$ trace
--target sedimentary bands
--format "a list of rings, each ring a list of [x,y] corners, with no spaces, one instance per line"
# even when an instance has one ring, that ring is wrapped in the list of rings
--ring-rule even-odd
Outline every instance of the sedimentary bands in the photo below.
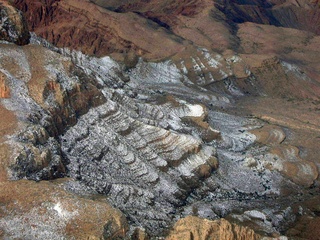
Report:
[[[6,239],[149,239],[157,238],[178,239],[251,239],[296,237],[300,239],[316,239],[317,231],[313,226],[319,221],[320,204],[318,179],[319,163],[319,102],[320,84],[318,58],[319,30],[306,24],[317,19],[319,4],[315,1],[167,1],[161,3],[157,1],[18,1],[9,1],[20,10],[1,0],[0,53],[0,157],[1,163],[0,218],[0,236]],[[298,20],[310,12],[314,13],[313,18],[304,18],[305,22]],[[289,11],[297,17],[282,17]]]

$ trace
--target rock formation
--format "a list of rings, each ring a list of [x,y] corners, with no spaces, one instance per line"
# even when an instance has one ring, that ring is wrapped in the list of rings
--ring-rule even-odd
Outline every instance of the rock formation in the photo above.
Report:
[[[6,78],[4,74],[0,73],[0,98],[9,98],[10,96],[10,91],[6,83]]]
[[[113,12],[94,5],[87,1],[57,1],[24,1],[18,0],[14,2],[18,8],[24,11],[28,20],[31,31],[35,31],[38,35],[47,39],[51,42],[60,47],[68,47],[79,50],[85,53],[101,56],[112,53],[116,56],[131,51],[138,55],[143,55],[152,58],[157,58],[167,56],[184,47],[174,39],[172,39],[168,33],[159,28],[156,24],[149,26],[146,20],[133,14],[123,15],[119,18],[119,15]],[[167,45],[166,49],[160,48],[161,44]],[[158,37],[153,39],[152,35],[156,32]],[[133,20],[136,24],[131,24]]]
[[[208,177],[217,168],[218,164],[213,147],[203,144],[200,137],[192,136],[192,122],[185,126],[179,119],[187,119],[191,117],[204,117],[204,108],[199,105],[189,105],[177,102],[165,102],[161,105],[156,106],[137,102],[127,97],[115,92],[105,104],[92,110],[78,121],[77,125],[67,131],[62,138],[62,151],[69,161],[70,176],[80,180],[100,193],[106,194],[111,202],[130,215],[131,219],[138,223],[143,220],[143,226],[153,230],[159,227],[167,226],[168,214],[175,212],[175,207],[180,206],[192,190],[200,184],[200,180]]]
[[[128,230],[128,226],[125,218],[120,211],[112,208],[105,200],[101,199],[92,200],[85,196],[80,196],[70,192],[66,191],[66,186],[72,182],[47,182],[35,183],[31,181],[22,180],[17,182],[1,182],[0,201],[3,206],[1,213],[0,227],[1,231],[0,236],[5,239],[54,239],[110,239],[123,238]]]
[[[300,3],[299,9],[317,9],[315,2],[303,5],[303,0],[292,3],[284,1],[252,1],[251,6],[242,1],[163,1],[92,1],[81,0],[41,1],[16,0],[14,4],[26,14],[32,33],[31,44],[22,47],[8,42],[16,39],[8,39],[0,45],[1,98],[0,115],[1,192],[3,201],[1,233],[4,238],[33,238],[41,232],[38,238],[103,238],[108,239],[138,237],[144,239],[169,235],[169,239],[216,237],[220,238],[253,239],[263,236],[278,237],[287,231],[293,236],[308,236],[298,225],[312,228],[312,223],[303,220],[311,217],[316,220],[317,210],[308,203],[312,195],[318,196],[318,175],[319,95],[318,35],[316,30],[302,31],[300,25],[295,29],[277,27],[286,25],[269,18],[270,12]],[[212,219],[227,218],[230,222],[223,220],[211,221],[193,217],[184,218],[190,215]],[[243,20],[236,16],[244,10],[248,14]],[[26,203],[15,197],[21,191]],[[123,62],[118,62],[104,54],[109,54]],[[181,218],[185,219],[180,220],[169,234],[170,228]],[[260,234],[236,224],[248,226]],[[18,25],[25,25],[21,17]],[[11,28],[5,28],[8,37]],[[52,44],[37,35],[48,39]],[[9,194],[6,189],[13,189]]]
[[[171,97],[159,99],[163,104],[146,103],[128,96],[121,90],[114,89],[107,86],[120,86],[124,83],[118,73],[121,67],[110,59],[92,60],[80,55],[75,60],[83,65],[73,65],[71,59],[49,51],[39,46],[28,46],[23,49],[18,49],[14,46],[7,46],[1,53],[3,58],[10,59],[16,67],[13,72],[7,65],[7,77],[10,85],[20,85],[20,88],[13,88],[10,99],[4,103],[6,107],[19,113],[18,117],[24,126],[12,139],[15,149],[11,161],[12,177],[16,179],[24,178],[40,180],[69,176],[80,181],[97,192],[109,196],[110,202],[124,210],[136,224],[141,224],[151,230],[162,229],[168,225],[176,206],[182,205],[191,190],[200,184],[199,180],[207,178],[218,166],[215,148],[201,141],[202,133],[210,143],[220,135],[206,124],[202,124],[207,114],[204,106],[188,103]],[[19,64],[16,59],[26,60]],[[13,59],[12,51],[16,52]],[[92,71],[89,75],[85,71]],[[41,56],[41,62],[37,61]],[[19,100],[20,95],[24,98]]]
[[[200,90],[194,85],[186,86],[180,79],[190,82],[187,75],[172,62],[158,63],[148,63],[140,60],[134,68],[128,69],[109,58],[92,58],[77,52],[55,48],[49,45],[50,50],[38,45],[42,40],[33,35],[32,44],[19,49],[14,45],[2,44],[1,58],[9,60],[0,64],[1,69],[5,69],[6,77],[11,90],[11,97],[1,103],[8,109],[16,112],[20,127],[5,143],[14,147],[11,157],[7,158],[11,178],[18,179],[24,178],[40,181],[68,176],[78,181],[78,192],[89,190],[106,196],[111,204],[124,212],[132,226],[142,226],[151,235],[163,235],[179,216],[186,216],[192,213],[202,217],[216,218],[218,216],[226,216],[235,208],[249,209],[251,201],[258,200],[265,207],[264,199],[280,197],[279,193],[288,189],[294,192],[301,191],[301,187],[288,181],[280,168],[266,168],[270,149],[254,145],[255,137],[249,130],[261,132],[257,129],[262,125],[253,119],[247,120],[207,108],[212,103],[223,106],[230,102],[227,98]],[[306,181],[296,183],[311,185],[318,174],[315,167],[313,172],[304,172]],[[198,99],[202,99],[203,104],[188,103],[185,98]],[[283,143],[283,136],[272,145],[276,148]],[[280,225],[276,225],[265,233],[275,233]],[[260,136],[258,141],[269,143]],[[75,184],[67,183],[73,190]],[[279,203],[279,208],[288,207]],[[273,213],[273,206],[267,208]],[[260,203],[256,203],[255,207],[260,208]],[[289,194],[290,199],[297,201]]]
[[[0,40],[4,40],[6,41],[13,42],[19,45],[24,45],[29,43],[29,40],[30,36],[26,21],[25,21],[23,16],[22,13],[12,6],[6,1],[0,1]]]
[[[252,230],[248,228],[229,223],[229,222],[223,219],[212,221],[191,216],[185,218],[178,221],[169,235],[166,239],[169,240],[176,240],[183,239],[188,240],[195,239],[193,240],[210,239],[218,239],[216,240],[230,239],[239,240],[237,239],[257,240],[262,238]]]

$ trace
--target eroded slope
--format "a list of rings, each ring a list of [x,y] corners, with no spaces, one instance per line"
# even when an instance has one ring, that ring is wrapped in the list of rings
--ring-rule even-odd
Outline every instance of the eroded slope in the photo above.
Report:
[[[71,176],[76,182],[68,181],[63,187],[78,193],[89,191],[89,197],[94,199],[96,193],[102,194],[114,206],[122,210],[128,219],[131,227],[142,226],[152,235],[165,235],[176,220],[190,214],[212,219],[224,217],[254,228],[264,235],[278,236],[291,227],[290,235],[305,236],[300,226],[292,226],[297,219],[309,229],[312,224],[305,218],[315,218],[318,210],[307,203],[313,194],[317,194],[318,163],[317,153],[318,113],[305,107],[311,103],[316,107],[319,96],[319,68],[316,57],[318,37],[311,33],[248,23],[239,24],[238,39],[233,36],[236,28],[208,1],[184,1],[190,8],[182,9],[175,1],[170,1],[173,10],[159,8],[154,1],[140,7],[139,14],[131,12],[133,5],[113,6],[112,11],[100,8],[86,1],[81,6],[75,1],[15,1],[26,12],[35,31],[60,46],[67,46],[95,54],[115,53],[125,59],[125,64],[120,64],[108,57],[99,58],[89,57],[76,51],[56,48],[33,35],[32,44],[21,48],[11,44],[1,44],[0,65],[2,74],[1,91],[3,112],[13,121],[14,130],[1,129],[8,135],[3,137],[3,177],[9,165],[11,177],[17,179],[25,178],[36,181]],[[92,229],[101,229],[94,236],[109,238],[126,234],[126,224],[121,215],[117,225],[113,226],[107,217],[100,221],[92,214]],[[9,211],[3,213],[12,225],[3,225],[4,236],[12,236],[15,224],[21,229],[26,228],[18,214]],[[64,217],[65,204],[51,201],[48,206],[38,209],[49,216]],[[161,62],[147,62],[136,55],[152,59],[171,58]],[[87,37],[88,42],[71,41],[75,36]],[[69,225],[61,224],[58,230],[68,234]],[[79,233],[83,238],[87,237],[84,223]],[[25,232],[31,238],[40,227],[35,227],[35,232]],[[132,26],[132,19],[138,20],[132,29],[125,26]],[[293,34],[298,41],[288,43]],[[46,192],[57,193],[46,185]],[[78,237],[73,227],[70,235]],[[112,42],[114,49],[104,47]],[[193,42],[181,41],[181,36]],[[13,202],[15,192],[7,202]],[[100,23],[101,16],[108,20]],[[199,3],[200,11],[190,11],[197,8]],[[31,186],[43,187],[32,182]],[[101,47],[107,51],[99,53]],[[48,202],[41,198],[40,203]],[[285,111],[292,107],[291,113]]]

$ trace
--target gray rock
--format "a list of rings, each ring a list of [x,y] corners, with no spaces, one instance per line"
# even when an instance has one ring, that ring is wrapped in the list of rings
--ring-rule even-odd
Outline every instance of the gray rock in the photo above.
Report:
[[[4,2],[0,2],[0,40],[2,40],[14,43],[20,45],[25,45],[29,43],[30,38],[30,34],[28,29],[27,24],[21,12],[8,4],[8,3]]]

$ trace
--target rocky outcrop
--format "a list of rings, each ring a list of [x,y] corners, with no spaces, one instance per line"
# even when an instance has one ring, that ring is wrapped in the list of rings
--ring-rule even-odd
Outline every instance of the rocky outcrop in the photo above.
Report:
[[[248,132],[261,125],[252,119],[247,120],[209,109],[210,104],[225,106],[228,102],[228,98],[202,91],[194,85],[185,85],[181,81],[191,82],[186,73],[172,62],[150,63],[139,60],[135,67],[129,69],[108,57],[100,58],[89,57],[78,52],[55,48],[46,43],[47,47],[55,51],[34,44],[20,48],[14,45],[3,44],[1,54],[0,68],[5,69],[4,73],[10,90],[10,98],[2,101],[4,107],[16,113],[20,128],[5,142],[13,149],[8,161],[11,178],[18,179],[24,178],[39,181],[64,177],[71,177],[77,181],[79,192],[87,190],[107,197],[110,204],[122,211],[130,221],[130,225],[144,227],[146,235],[163,236],[178,217],[193,214],[203,217],[214,218],[225,216],[236,208],[249,208],[250,201],[258,200],[257,208],[266,206],[263,199],[276,196],[280,189],[289,188],[294,192],[301,188],[297,185],[293,184],[275,170],[263,168],[256,175],[256,170],[247,164],[247,158],[263,158],[267,150],[259,146],[254,146],[255,136]],[[104,232],[123,232],[111,221]],[[33,36],[32,43],[43,42]],[[208,57],[207,61],[213,64],[214,60]],[[270,232],[277,232],[277,225]],[[274,211],[270,205],[270,213]],[[202,104],[196,103],[201,99]]]
[[[171,223],[175,208],[182,205],[192,190],[200,185],[202,180],[210,176],[218,167],[215,148],[210,143],[218,138],[219,134],[206,123],[207,112],[204,105],[192,104],[170,96],[148,103],[136,98],[130,87],[124,85],[127,80],[121,73],[121,66],[109,58],[92,59],[79,53],[66,53],[67,57],[35,45],[18,48],[14,45],[4,45],[0,58],[9,60],[0,62],[0,67],[6,69],[5,74],[8,84],[12,90],[10,99],[3,103],[5,107],[16,112],[22,127],[11,139],[14,152],[9,160],[11,168],[11,178],[18,179],[25,178],[39,181],[67,176],[77,179],[84,185],[96,192],[108,196],[110,202],[125,212],[131,221],[146,228],[154,234],[160,234]]]
[[[15,139],[22,144],[15,148],[14,157],[16,164],[13,168],[17,171],[16,179],[28,176],[34,179],[51,179],[65,174],[65,164],[61,156],[60,148],[56,138],[65,131],[65,129],[76,123],[78,117],[88,111],[91,106],[98,106],[104,102],[105,98],[96,85],[92,85],[92,77],[88,76],[80,69],[72,64],[70,60],[65,59],[57,54],[38,46],[27,46],[23,49],[18,49],[16,46],[2,45],[1,58],[7,61],[1,61],[0,68],[5,69],[6,89],[10,88],[10,98],[5,102],[7,108],[14,111],[18,111],[18,115],[24,126],[23,130],[18,133]],[[18,169],[25,169],[22,172]],[[23,107],[26,103],[28,107]],[[14,48],[14,54],[11,52]]]
[[[177,240],[181,239],[190,240],[215,239],[219,240],[230,239],[238,240],[239,239],[257,240],[263,238],[258,234],[257,234],[252,230],[246,227],[236,225],[231,223],[224,219],[212,221],[195,217],[190,216],[185,218],[178,221],[175,225],[166,239],[169,240]]]
[[[69,175],[83,182],[100,193],[107,195],[111,202],[129,215],[136,223],[140,223],[149,230],[157,231],[168,224],[169,215],[175,211],[175,207],[182,205],[184,201],[192,190],[200,185],[201,180],[210,176],[213,171],[217,169],[218,162],[215,156],[215,149],[202,143],[200,139],[192,135],[179,119],[193,117],[201,117],[205,110],[199,105],[189,105],[177,102],[172,103],[168,102],[157,106],[146,104],[142,104],[115,92],[111,96],[107,103],[91,111],[80,119],[76,125],[65,133],[62,139],[62,152],[70,163],[68,167],[70,171]]]
[[[0,98],[9,98],[10,96],[10,91],[6,83],[6,76],[4,74],[0,73]]]
[[[275,158],[277,162],[273,161],[267,160],[268,167],[271,169],[276,169],[284,174],[293,181],[297,183],[302,185],[311,186],[318,176],[318,170],[316,166],[313,162],[307,161],[300,158],[300,153],[298,148],[293,146],[282,146],[278,148],[271,149],[271,153]]]
[[[0,233],[1,238],[8,239],[57,239],[109,239],[124,238],[128,230],[128,225],[124,216],[117,210],[111,207],[105,200],[101,199],[91,200],[86,195],[81,196],[69,191],[76,185],[72,181],[50,182],[46,182],[36,183],[31,181],[21,180],[22,181],[1,182],[0,199],[0,203],[4,206],[1,210]],[[82,194],[86,194],[83,190]]]
[[[318,176],[318,171],[316,166],[313,162],[304,160],[300,158],[300,151],[297,147],[285,144],[281,144],[284,140],[286,136],[284,132],[281,128],[273,126],[269,126],[261,129],[255,130],[252,132],[258,137],[257,141],[262,144],[272,146],[270,150],[270,154],[264,158],[262,162],[253,161],[251,164],[257,165],[262,164],[266,168],[278,171],[285,175],[293,181],[297,183],[302,185],[311,186]],[[280,146],[278,145],[280,142]]]
[[[31,45],[21,47],[11,44],[1,44],[0,69],[3,74],[2,93],[10,89],[10,98],[1,98],[0,130],[5,134],[1,138],[1,180],[7,181],[7,173],[14,180],[25,179],[40,181],[71,177],[75,182],[67,184],[67,190],[74,194],[86,192],[93,202],[83,202],[77,198],[78,206],[94,204],[96,199],[107,198],[110,204],[122,211],[129,221],[132,230],[127,234],[126,223],[120,219],[111,219],[104,215],[101,221],[94,214],[92,222],[99,222],[98,227],[81,220],[82,229],[77,236],[77,226],[54,221],[49,223],[59,230],[68,228],[75,238],[87,238],[85,227],[98,230],[92,236],[111,238],[122,237],[126,234],[142,238],[164,236],[176,220],[191,214],[201,217],[213,219],[230,216],[244,224],[252,226],[262,234],[278,236],[287,229],[300,213],[292,210],[290,205],[308,198],[310,189],[317,184],[318,170],[317,142],[319,129],[317,110],[312,111],[303,106],[285,105],[282,101],[295,103],[296,99],[308,98],[316,109],[319,93],[319,76],[317,44],[319,39],[316,35],[292,29],[249,23],[238,24],[239,29],[208,1],[164,1],[171,9],[159,7],[157,1],[141,2],[141,5],[132,5],[119,1],[111,1],[114,7],[101,8],[88,1],[14,1],[26,13],[34,31],[60,46],[79,49],[91,54],[107,54],[123,57],[125,66],[108,57],[96,58],[65,48],[58,48],[32,34]],[[222,221],[223,230],[228,236],[222,234],[221,238],[231,236],[255,236],[248,230]],[[202,221],[195,220],[197,228],[204,232],[180,230],[188,235],[211,236],[202,226]],[[53,209],[65,219],[71,217],[64,211],[69,202],[55,203]],[[21,229],[25,228],[16,215],[5,212],[4,218]],[[15,236],[9,226],[4,224],[5,237]],[[165,61],[149,62],[137,56],[158,60],[166,57]],[[55,212],[40,208],[50,219]],[[46,185],[40,185],[58,195],[57,191]],[[304,115],[310,115],[308,121],[301,122]],[[34,229],[43,229],[39,223]],[[307,61],[304,67],[299,60]],[[47,205],[44,199],[38,202]],[[91,218],[84,214],[81,218]]]
[[[26,21],[23,16],[22,13],[15,8],[10,5],[9,5],[7,1],[0,1],[0,40],[3,40],[15,43],[15,44],[22,45],[28,44],[30,36]]]

